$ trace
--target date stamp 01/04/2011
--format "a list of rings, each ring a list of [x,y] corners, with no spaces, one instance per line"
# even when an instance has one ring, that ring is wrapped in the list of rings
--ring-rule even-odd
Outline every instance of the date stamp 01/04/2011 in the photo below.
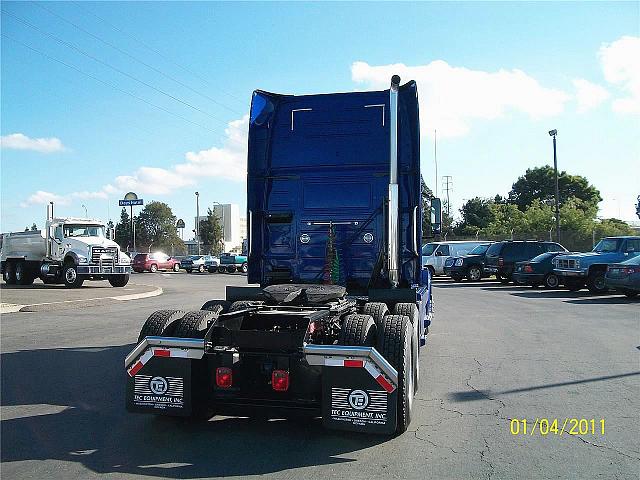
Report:
[[[562,419],[554,418],[537,418],[533,421],[524,419],[511,419],[510,424],[510,433],[513,435],[527,435],[531,436],[538,435],[542,436],[553,435],[605,435],[605,419],[567,418]]]

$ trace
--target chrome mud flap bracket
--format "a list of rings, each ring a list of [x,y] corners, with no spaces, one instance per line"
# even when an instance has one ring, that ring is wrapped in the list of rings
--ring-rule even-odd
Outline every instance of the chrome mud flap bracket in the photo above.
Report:
[[[324,345],[305,345],[304,350],[307,362],[311,365],[322,366],[322,401],[323,425],[328,428],[369,433],[394,434],[397,426],[398,373],[374,347],[367,347]]]
[[[204,362],[200,362],[204,355],[204,340],[167,337],[145,337],[124,360],[127,380],[126,395],[126,407],[129,412],[158,414],[173,416],[189,416],[203,403],[206,390],[204,371]]]

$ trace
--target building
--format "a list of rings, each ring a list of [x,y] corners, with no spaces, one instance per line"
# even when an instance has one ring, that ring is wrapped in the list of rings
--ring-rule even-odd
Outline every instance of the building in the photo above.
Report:
[[[224,241],[224,251],[228,252],[241,249],[243,238],[246,238],[246,218],[241,218],[238,204],[215,204],[211,207],[213,212],[222,226]],[[207,220],[207,215],[198,217],[200,221]],[[198,222],[198,218],[195,218],[196,222]],[[197,252],[197,244],[196,249]]]

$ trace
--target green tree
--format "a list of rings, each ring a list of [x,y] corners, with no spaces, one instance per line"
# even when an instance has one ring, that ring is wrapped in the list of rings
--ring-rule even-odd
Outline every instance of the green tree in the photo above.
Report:
[[[136,247],[141,250],[146,249],[161,250],[166,253],[173,254],[186,251],[186,248],[182,240],[178,237],[176,226],[176,217],[169,206],[165,203],[156,201],[152,201],[143,208],[135,219],[136,231]]]
[[[126,249],[129,244],[132,248],[132,242],[131,221],[130,217],[125,207],[123,207],[121,212],[120,219],[115,228],[115,241],[119,244],[122,249]]]
[[[478,197],[474,197],[464,203],[460,211],[462,219],[456,226],[455,231],[457,235],[475,235],[477,231],[486,228],[491,222],[493,218],[493,212],[490,206],[495,203],[492,199]]]
[[[30,230],[33,231],[37,231],[38,229],[37,225],[35,224],[37,223],[33,223]]]
[[[529,169],[514,183],[508,197],[508,202],[516,205],[523,212],[536,199],[545,204],[554,205],[555,189],[554,169],[550,166],[546,166]],[[560,205],[572,197],[581,200],[580,208],[588,210],[594,209],[602,199],[598,190],[584,177],[577,175],[569,175],[564,171],[560,171],[558,177]]]
[[[217,217],[211,208],[209,208],[207,214],[207,219],[200,221],[199,230],[201,242],[202,242],[205,249],[205,254],[218,254],[222,251],[223,247],[221,244],[222,238],[222,227]]]
[[[480,231],[480,235],[489,238],[495,238],[510,239],[513,234],[514,237],[523,230],[523,222],[524,214],[518,209],[516,205],[505,203],[491,203],[489,207],[491,212],[491,220],[487,226]]]
[[[607,219],[603,219],[595,224],[595,234],[594,234],[596,242],[600,239],[607,236],[634,235],[634,230],[624,221],[614,218]]]

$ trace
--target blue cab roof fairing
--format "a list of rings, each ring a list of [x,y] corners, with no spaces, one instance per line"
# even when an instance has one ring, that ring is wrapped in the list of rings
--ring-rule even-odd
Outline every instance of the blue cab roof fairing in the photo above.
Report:
[[[340,260],[341,283],[351,290],[365,289],[378,279],[386,246],[385,205],[388,193],[390,133],[389,90],[379,91],[295,96],[275,94],[258,90],[253,93],[249,131],[248,170],[248,214],[250,239],[249,282],[264,285],[287,282],[320,284],[325,266],[329,223],[334,224],[336,249]],[[407,286],[419,282],[420,258],[413,253],[413,208],[418,207],[418,226],[422,225],[420,207],[419,124],[416,83],[411,81],[399,88],[398,115],[398,160],[399,164],[401,283]],[[421,228],[417,228],[417,235],[421,237]]]

